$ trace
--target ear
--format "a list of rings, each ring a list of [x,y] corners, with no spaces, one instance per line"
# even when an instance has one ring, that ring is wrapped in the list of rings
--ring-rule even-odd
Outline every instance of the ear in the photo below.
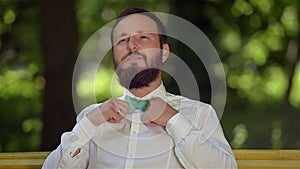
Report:
[[[167,59],[169,55],[169,45],[166,43],[164,43],[162,47],[163,52],[162,55],[162,62],[164,63]]]

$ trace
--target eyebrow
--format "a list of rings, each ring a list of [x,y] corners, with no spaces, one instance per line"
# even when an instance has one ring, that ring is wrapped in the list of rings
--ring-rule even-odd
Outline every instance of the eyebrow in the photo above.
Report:
[[[149,31],[147,32],[145,31],[140,30],[136,32],[139,34],[146,33],[154,33],[156,32]],[[117,36],[117,40],[118,39],[120,38],[128,35],[127,33],[122,33],[121,35]]]

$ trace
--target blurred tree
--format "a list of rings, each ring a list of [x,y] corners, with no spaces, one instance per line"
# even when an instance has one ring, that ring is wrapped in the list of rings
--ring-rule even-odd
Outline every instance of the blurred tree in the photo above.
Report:
[[[39,41],[40,35],[40,26],[38,20],[38,3],[35,1],[7,1],[1,0],[0,3],[0,118],[0,151],[29,151],[38,150],[40,143],[40,133],[42,128],[42,124],[40,118],[40,114],[42,110],[42,92],[44,87],[45,81],[42,75],[43,69],[42,58],[40,54],[41,45]]]
[[[224,64],[227,78],[228,90],[228,98],[225,111],[222,119],[226,132],[230,132],[229,128],[233,128],[235,123],[235,129],[232,136],[227,133],[228,137],[233,139],[233,145],[237,145],[236,147],[251,147],[260,148],[264,147],[283,148],[300,147],[300,136],[294,133],[300,133],[299,118],[300,101],[299,60],[299,1],[295,0],[286,1],[286,0],[275,1],[271,0],[234,0],[229,2],[224,0],[208,0],[206,1],[176,1],[175,6],[178,15],[189,20],[197,25],[212,41],[217,49]],[[200,73],[199,80],[203,82],[202,76]],[[234,141],[241,142],[238,144]]]

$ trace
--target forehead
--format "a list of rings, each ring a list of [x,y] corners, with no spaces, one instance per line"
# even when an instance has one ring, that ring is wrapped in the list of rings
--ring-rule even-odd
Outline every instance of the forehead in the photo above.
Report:
[[[156,25],[155,21],[150,18],[150,17],[140,14],[134,14],[127,16],[118,23],[115,28],[113,34],[115,39],[116,38],[117,38],[124,35],[134,35],[134,34],[143,32],[150,33],[158,33],[157,25]]]

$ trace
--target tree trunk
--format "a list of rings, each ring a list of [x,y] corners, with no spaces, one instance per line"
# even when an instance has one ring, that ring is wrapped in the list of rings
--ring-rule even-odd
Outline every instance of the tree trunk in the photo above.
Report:
[[[77,27],[75,11],[75,0],[42,0],[41,5],[42,39],[43,50],[45,69],[44,76],[46,80],[46,84],[44,94],[44,109],[42,117],[43,125],[41,150],[54,150],[59,144],[61,135],[63,132],[71,130],[75,122],[76,114],[74,110],[72,98],[72,77],[73,69],[77,56]]]
[[[211,103],[211,86],[206,68],[205,67],[202,63],[203,63],[199,58],[199,56],[195,55],[194,54],[189,48],[187,48],[183,50],[184,46],[178,46],[174,48],[173,49],[178,56],[181,57],[190,68],[193,72],[198,85],[199,93],[201,100],[202,101],[206,103]],[[172,2],[176,15],[183,18],[187,20],[196,26],[207,35],[207,34],[209,30],[209,22],[204,16],[203,11],[203,7],[207,2],[203,1],[185,0],[186,1],[178,0],[173,0]],[[187,55],[193,57],[188,58]],[[190,51],[189,53],[186,51]]]

